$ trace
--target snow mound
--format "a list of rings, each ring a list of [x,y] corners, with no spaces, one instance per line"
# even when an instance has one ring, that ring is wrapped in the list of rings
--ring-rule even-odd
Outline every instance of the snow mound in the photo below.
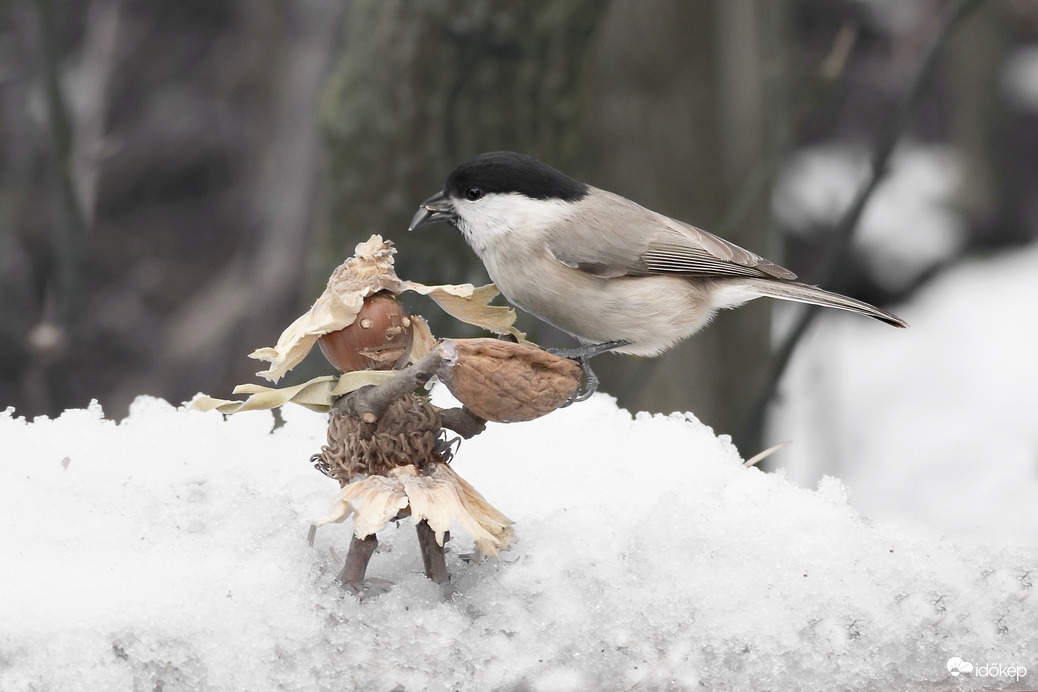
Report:
[[[873,525],[850,507],[841,482],[825,477],[816,491],[799,488],[781,476],[743,467],[735,448],[689,415],[631,416],[602,394],[529,424],[497,425],[462,446],[453,467],[516,523],[519,544],[498,562],[462,562],[472,540],[457,532],[447,560],[457,592],[448,599],[425,577],[410,520],[383,532],[368,577],[393,581],[389,591],[359,602],[332,583],[349,541],[349,524],[321,528],[313,550],[305,544],[309,522],[329,508],[338,486],[308,465],[324,440],[325,418],[301,409],[287,409],[281,428],[267,412],[222,416],[178,409],[156,399],[140,398],[123,422],[108,421],[97,406],[31,422],[0,413],[0,536],[0,690],[471,689],[974,689],[1017,684],[1005,666],[1038,667],[1038,599],[1034,595],[1036,549],[957,542],[919,529]]]
[[[853,490],[854,505],[875,519],[919,522],[951,534],[971,534],[975,540],[1035,544],[1038,540],[1038,363],[1035,353],[1038,327],[1033,299],[1038,293],[1038,244],[963,261],[925,287],[911,304],[895,309],[912,326],[906,330],[885,329],[868,320],[821,318],[799,348],[783,383],[778,412],[771,420],[774,438],[797,440],[781,457],[793,481],[812,486],[823,473],[839,475]]]

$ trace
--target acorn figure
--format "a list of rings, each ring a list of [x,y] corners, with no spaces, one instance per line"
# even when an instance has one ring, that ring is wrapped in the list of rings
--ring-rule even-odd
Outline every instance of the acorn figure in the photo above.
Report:
[[[509,422],[532,420],[572,401],[583,377],[580,363],[541,351],[514,328],[515,313],[511,309],[488,304],[498,294],[494,286],[451,285],[429,286],[399,279],[393,268],[393,245],[376,235],[356,247],[355,254],[334,271],[325,290],[310,309],[285,329],[275,346],[258,349],[249,356],[269,363],[268,369],[257,374],[275,383],[303,359],[316,343],[341,377],[325,376],[282,389],[240,384],[234,392],[251,394],[244,403],[199,395],[192,403],[196,408],[232,413],[279,406],[291,402],[330,413],[327,442],[312,460],[320,471],[337,481],[342,489],[331,511],[310,526],[310,544],[318,526],[353,518],[354,528],[350,549],[337,581],[358,592],[377,544],[376,533],[390,521],[410,516],[415,523],[426,575],[438,584],[449,581],[443,547],[453,520],[473,537],[478,553],[495,556],[513,541],[512,523],[449,467],[455,440],[447,441],[445,427],[467,439],[483,431],[486,421]],[[410,314],[395,297],[406,290],[427,295],[453,317],[516,340],[468,339],[435,341],[422,317]],[[464,406],[443,411],[433,406],[422,388],[437,376]]]
[[[390,521],[411,516],[415,523],[426,575],[438,584],[449,581],[443,548],[451,521],[456,520],[472,534],[479,551],[494,556],[512,540],[511,522],[448,466],[452,453],[439,411],[424,396],[414,393],[413,387],[397,396],[395,390],[379,398],[381,410],[351,408],[345,396],[330,414],[327,445],[312,459],[319,470],[338,481],[343,488],[330,514],[312,525],[310,541],[317,526],[354,517],[354,535],[338,582],[359,591],[370,559],[378,544],[376,533]],[[380,292],[366,298],[352,325],[320,337],[318,342],[324,355],[340,371],[395,369],[407,362],[413,342],[413,319],[391,293]]]

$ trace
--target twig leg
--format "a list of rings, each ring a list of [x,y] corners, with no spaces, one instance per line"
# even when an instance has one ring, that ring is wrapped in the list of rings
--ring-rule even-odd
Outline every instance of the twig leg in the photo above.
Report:
[[[424,519],[416,524],[416,528],[425,571],[428,578],[438,584],[443,584],[449,581],[445,560],[444,548],[436,542],[435,533]],[[445,534],[445,543],[447,538]]]
[[[351,543],[344,566],[336,579],[344,586],[358,589],[364,578],[369,561],[378,544],[377,538],[374,533],[364,539],[360,539],[353,535]]]

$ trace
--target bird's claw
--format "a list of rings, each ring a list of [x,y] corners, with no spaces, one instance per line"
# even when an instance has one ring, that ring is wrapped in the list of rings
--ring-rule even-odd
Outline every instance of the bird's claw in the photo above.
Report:
[[[586,345],[578,348],[565,349],[549,348],[544,350],[554,355],[577,361],[581,366],[583,374],[581,384],[578,388],[562,407],[585,401],[591,397],[597,390],[600,381],[589,365],[589,361],[592,357],[630,343],[624,340],[617,340],[603,343]]]
[[[577,359],[582,368],[583,376],[580,385],[571,397],[563,404],[563,408],[575,403],[583,402],[590,398],[597,390],[600,381],[591,368],[586,359]]]

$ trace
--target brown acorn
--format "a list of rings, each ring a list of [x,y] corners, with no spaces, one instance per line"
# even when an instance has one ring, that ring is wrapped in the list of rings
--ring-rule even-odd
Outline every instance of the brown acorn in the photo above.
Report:
[[[342,372],[361,370],[388,370],[405,366],[411,351],[413,336],[413,322],[406,308],[390,293],[380,292],[367,298],[352,324],[340,330],[323,335],[317,340],[322,352],[330,363]]]
[[[438,373],[441,380],[460,402],[465,404],[471,412],[489,421],[500,422],[528,421],[547,414],[565,404],[576,392],[582,380],[582,368],[577,362],[550,354],[534,346],[478,337],[478,339],[444,340],[442,348],[452,362]]]

